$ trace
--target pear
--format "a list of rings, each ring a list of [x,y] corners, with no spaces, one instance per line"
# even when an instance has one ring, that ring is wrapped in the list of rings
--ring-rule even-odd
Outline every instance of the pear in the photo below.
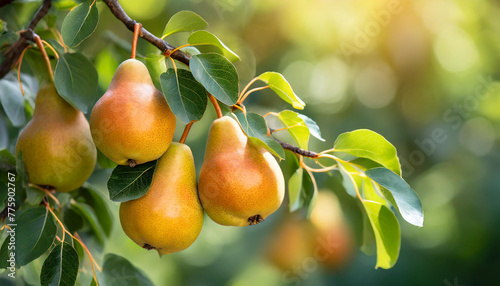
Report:
[[[196,186],[196,174],[193,156],[189,147],[184,144],[173,142],[165,154],[158,160],[150,187],[146,194],[140,198],[122,203],[119,212],[121,224],[124,231],[136,244],[148,250],[155,249],[161,255],[177,252],[188,248],[197,238],[201,230],[203,222],[203,210],[198,197]]]
[[[311,224],[316,228],[314,232],[317,238],[315,241],[315,253],[321,253],[321,257],[318,257],[318,260],[323,267],[331,271],[338,271],[345,267],[352,259],[355,248],[355,239],[351,229],[348,225],[344,217],[339,200],[333,192],[328,190],[320,190],[318,193],[317,202],[311,214],[310,218]]]
[[[29,182],[59,192],[67,192],[77,189],[89,178],[96,164],[97,152],[90,133],[89,124],[82,112],[76,109],[59,96],[53,83],[46,83],[41,86],[36,97],[34,114],[31,120],[21,132],[16,143],[16,157],[21,151],[24,166],[28,176]]]
[[[284,196],[284,179],[280,168],[272,154],[262,147],[254,144],[243,132],[238,124],[233,118],[225,116],[214,121],[211,126],[208,137],[204,160],[200,173],[199,184],[200,199],[205,210],[212,220],[222,225],[237,226],[253,225],[262,221],[280,207]]]
[[[284,272],[287,271],[292,271],[294,266],[296,267],[302,265],[305,259],[312,256],[311,247],[312,249],[311,242],[315,239],[313,230],[314,230],[308,222],[296,217],[289,216],[278,224],[270,236],[264,249],[264,257],[272,264]]]
[[[97,102],[93,108],[90,119],[90,124],[92,136],[97,147],[106,157],[120,165],[128,165],[133,166],[158,159],[168,148],[172,140],[175,129],[176,120],[167,103],[162,93],[155,88],[145,65],[136,59],[128,59],[118,67],[107,91]]]

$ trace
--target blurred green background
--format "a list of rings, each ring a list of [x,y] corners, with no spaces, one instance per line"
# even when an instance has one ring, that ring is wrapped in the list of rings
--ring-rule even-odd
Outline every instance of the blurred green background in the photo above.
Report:
[[[366,255],[356,248],[349,262],[340,270],[332,271],[318,266],[306,271],[299,285],[500,285],[500,60],[500,6],[497,1],[439,0],[292,0],[168,0],[120,0],[126,12],[154,34],[160,35],[170,16],[181,10],[192,10],[208,21],[210,30],[243,59],[236,64],[243,87],[254,76],[265,71],[276,71],[284,74],[296,92],[307,104],[304,113],[319,123],[326,143],[311,138],[310,149],[316,151],[331,148],[334,140],[340,133],[360,128],[368,128],[380,133],[396,146],[403,168],[403,176],[419,195],[423,204],[425,219],[423,228],[414,227],[401,220],[402,243],[400,257],[395,267],[389,270],[375,270],[375,257]],[[283,285],[285,273],[266,259],[266,246],[288,212],[286,198],[282,208],[265,222],[255,227],[235,228],[216,225],[207,216],[201,235],[193,245],[185,251],[159,258],[157,253],[143,250],[125,236],[116,217],[112,236],[103,250],[124,256],[145,272],[157,285]],[[105,91],[118,64],[128,57],[132,33],[113,17],[103,3],[98,3],[100,18],[98,30],[78,48],[94,62],[99,74],[100,95]],[[317,179],[322,189],[330,189],[339,197],[347,223],[355,234],[353,243],[360,244],[361,228],[359,206],[342,188],[336,176],[318,175]],[[198,171],[201,167],[208,128],[216,115],[210,105],[203,119],[194,126],[187,140],[193,151]],[[261,114],[291,108],[267,90],[251,95],[245,102],[247,109]],[[104,193],[109,170],[96,170],[90,181]],[[17,17],[20,24],[25,23],[39,3],[24,3]],[[138,52],[143,56],[159,52],[147,42],[139,40]],[[186,43],[187,33],[166,38],[171,44],[178,46]],[[3,147],[16,138],[1,129]],[[183,128],[180,123],[175,138],[179,138]],[[109,203],[117,215],[118,203]]]

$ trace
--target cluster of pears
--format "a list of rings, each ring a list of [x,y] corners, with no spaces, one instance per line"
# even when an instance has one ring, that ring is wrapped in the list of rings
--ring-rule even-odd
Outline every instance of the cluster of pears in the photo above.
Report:
[[[180,251],[190,246],[196,239],[201,231],[205,210],[212,220],[223,225],[241,226],[257,224],[280,207],[284,194],[284,180],[279,165],[271,154],[263,148],[252,143],[243,132],[237,122],[231,117],[222,117],[213,122],[209,132],[204,161],[197,188],[195,166],[191,149],[185,144],[172,142],[176,121],[162,93],[155,88],[145,65],[134,59],[128,59],[119,66],[107,91],[95,105],[90,118],[91,133],[98,149],[106,156],[117,164],[133,166],[158,159],[150,188],[145,195],[137,199],[125,202],[120,205],[120,219],[124,232],[138,245],[149,250],[154,248],[161,255]]]
[[[96,164],[97,152],[90,133],[89,124],[82,112],[75,108],[59,96],[53,82],[45,82],[40,88],[36,96],[34,113],[32,118],[21,132],[16,143],[16,157],[21,153],[22,158],[29,182],[49,190],[54,190],[58,192],[70,192],[81,186],[90,176]]]

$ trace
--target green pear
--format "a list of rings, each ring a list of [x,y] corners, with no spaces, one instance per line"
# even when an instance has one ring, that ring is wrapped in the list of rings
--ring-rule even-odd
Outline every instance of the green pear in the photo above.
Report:
[[[140,198],[122,203],[119,210],[121,224],[124,231],[136,244],[148,250],[155,249],[161,255],[177,252],[188,248],[197,238],[201,230],[203,222],[203,210],[198,197],[196,186],[196,173],[193,156],[189,147],[184,144],[173,142],[167,151],[158,161],[154,173],[151,185],[146,194]]]
[[[168,148],[174,135],[176,120],[167,103],[162,93],[155,88],[145,65],[136,59],[128,59],[118,67],[107,91],[97,102],[93,108],[90,119],[90,124],[92,136],[97,147],[104,155],[119,165],[128,165],[133,166],[158,159]]]
[[[34,114],[31,120],[21,132],[16,143],[16,156],[21,152],[24,165],[30,182],[59,192],[67,192],[77,189],[89,178],[96,164],[97,152],[90,133],[89,124],[82,112],[76,109],[59,96],[53,83],[45,83],[39,90],[36,98]]]
[[[239,226],[253,225],[262,221],[280,207],[284,196],[284,179],[280,168],[272,154],[262,147],[254,144],[243,132],[238,124],[233,118],[226,116],[215,120],[212,124],[209,132],[205,155],[199,178],[199,189],[200,199],[205,210],[212,220],[222,225]]]

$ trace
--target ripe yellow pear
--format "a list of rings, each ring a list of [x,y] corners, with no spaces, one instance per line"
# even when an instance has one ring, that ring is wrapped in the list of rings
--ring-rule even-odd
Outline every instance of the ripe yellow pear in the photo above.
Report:
[[[284,179],[280,168],[274,157],[265,149],[252,143],[243,132],[238,124],[233,118],[225,116],[214,121],[210,129],[205,153],[204,162],[201,169],[199,181],[199,187],[200,199],[205,210],[212,220],[222,225],[239,226],[255,225],[277,210],[283,201],[284,193]]]
[[[32,119],[21,132],[16,143],[16,155],[21,152],[23,161],[30,183],[42,186],[47,189],[53,189],[59,192],[67,192],[77,189],[89,178],[96,164],[97,152],[90,133],[89,124],[82,112],[76,109],[59,96],[53,83],[46,83],[41,86],[36,97],[34,114]]]
[[[176,120],[167,103],[162,93],[155,88],[145,65],[136,59],[128,59],[118,67],[107,91],[97,102],[93,108],[90,119],[90,125],[93,139],[98,149],[107,157],[119,165],[128,165],[133,166],[157,159],[165,153],[171,143],[175,129]]]
[[[189,147],[184,144],[173,142],[165,154],[158,160],[151,185],[147,193],[138,199],[125,202],[120,205],[120,219],[123,230],[135,243],[148,250],[155,249],[161,255],[177,252],[186,249],[195,241],[201,230],[203,222],[203,209],[199,200],[196,188],[196,174],[193,156]]]

